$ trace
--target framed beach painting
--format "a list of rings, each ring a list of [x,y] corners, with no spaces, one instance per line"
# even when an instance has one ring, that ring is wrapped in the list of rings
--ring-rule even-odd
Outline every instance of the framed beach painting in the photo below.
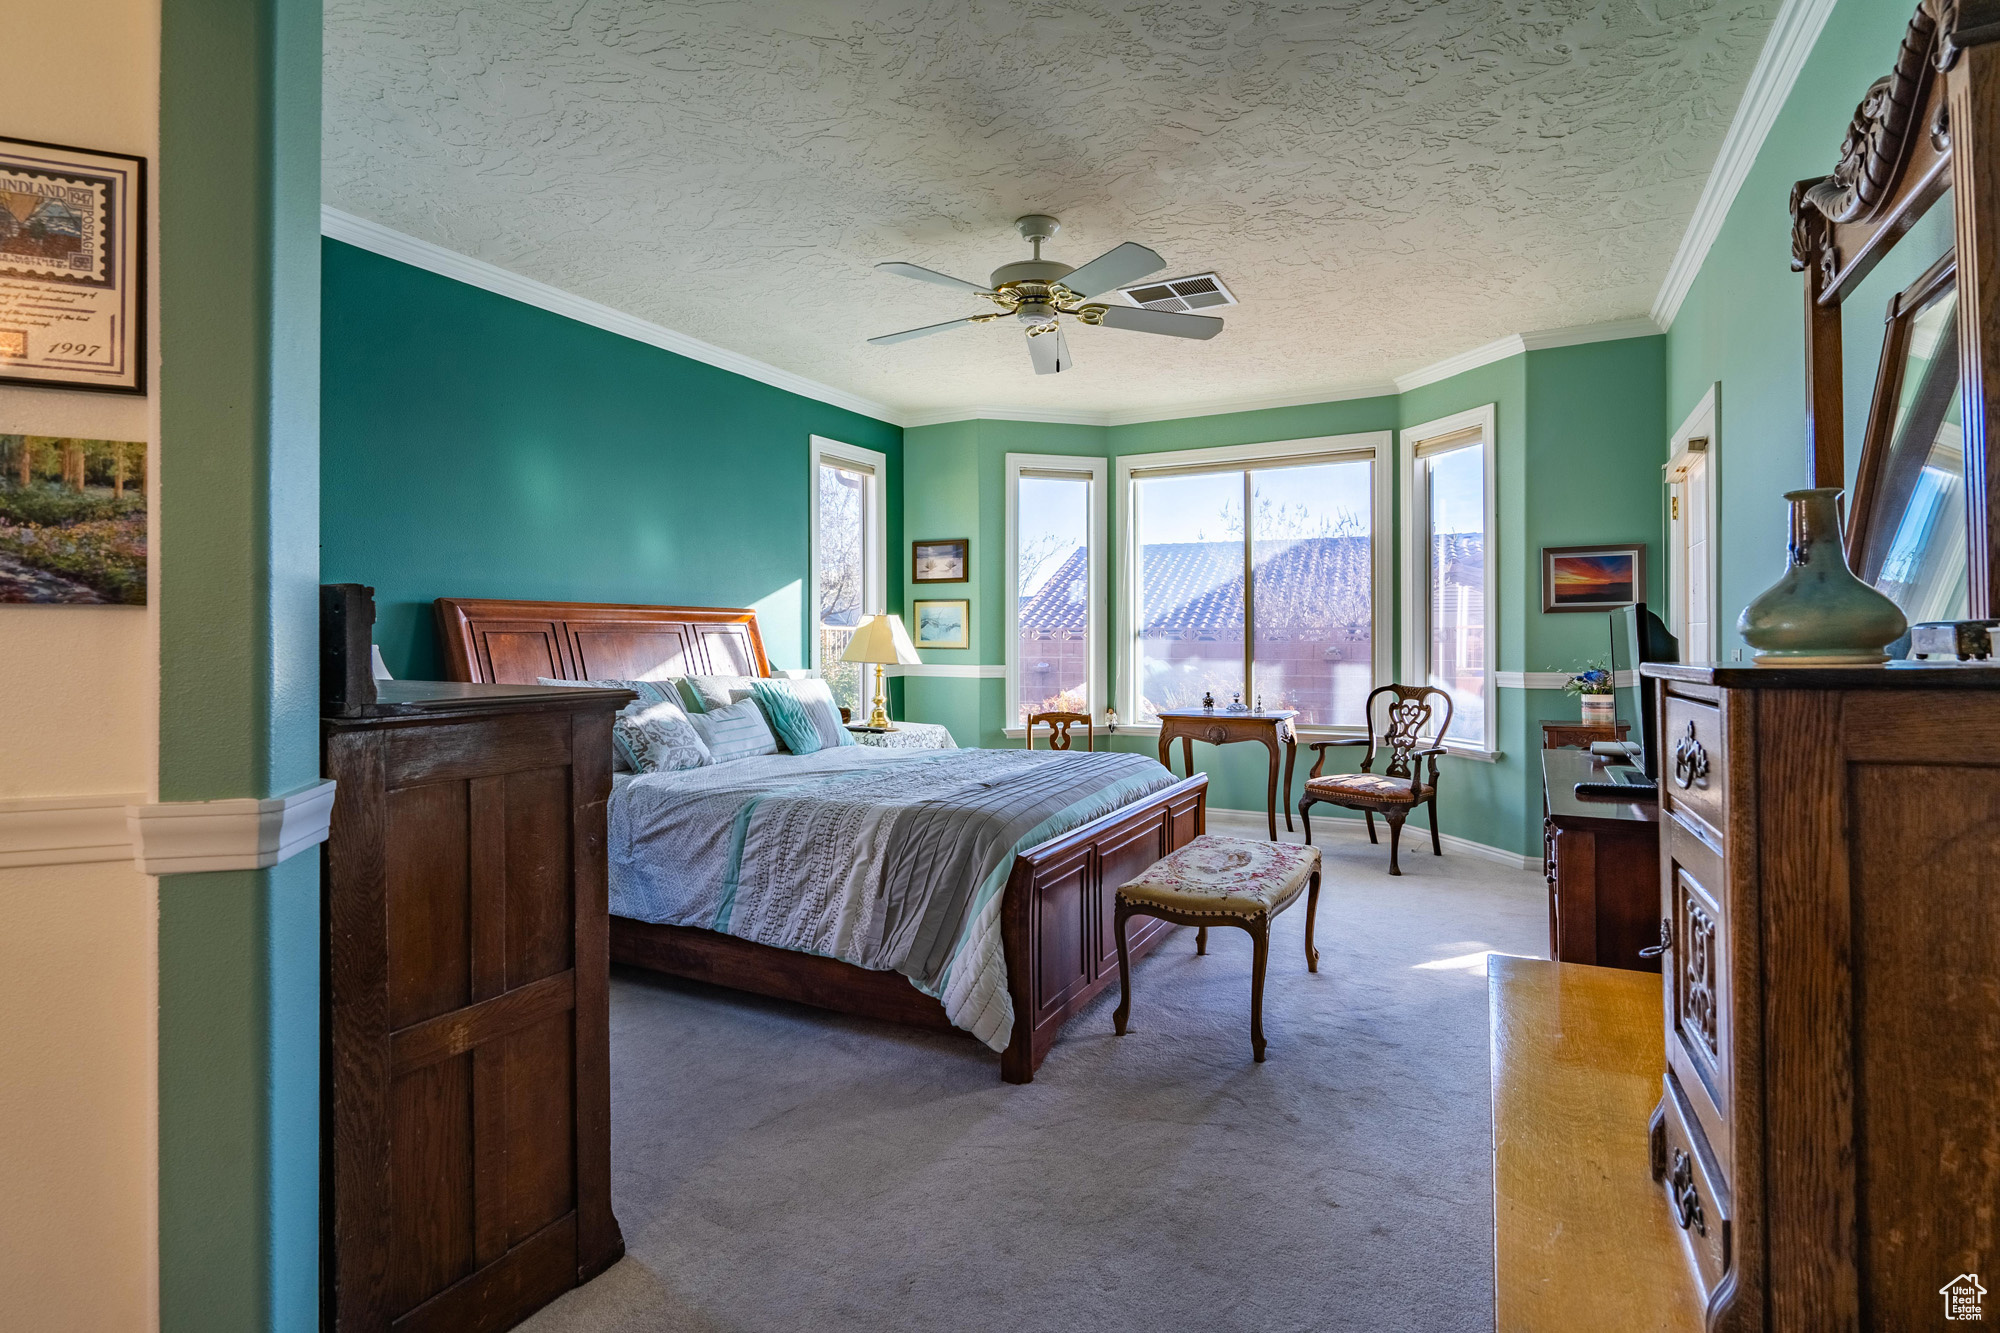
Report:
[[[1543,547],[1544,612],[1601,612],[1621,607],[1643,599],[1645,584],[1645,544]]]
[[[950,600],[916,600],[913,607],[916,629],[915,645],[920,649],[964,649],[969,647],[969,599]]]
[[[912,583],[968,582],[969,539],[944,539],[912,542]]]

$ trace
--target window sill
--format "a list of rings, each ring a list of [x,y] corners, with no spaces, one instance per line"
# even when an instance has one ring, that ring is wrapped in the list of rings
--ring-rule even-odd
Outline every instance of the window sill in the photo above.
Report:
[[[1490,751],[1475,747],[1447,743],[1446,747],[1447,757],[1454,757],[1495,764],[1505,757],[1504,752],[1495,750]]]

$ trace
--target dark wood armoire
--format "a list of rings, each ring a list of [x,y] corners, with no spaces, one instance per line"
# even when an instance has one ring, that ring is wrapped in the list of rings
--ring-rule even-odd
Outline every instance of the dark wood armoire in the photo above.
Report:
[[[634,697],[628,691],[383,681],[366,715],[323,719],[324,773],[338,782],[330,840],[324,845],[325,971],[323,1326],[335,1333],[484,1333],[505,1328],[607,1267],[624,1252],[609,1190],[606,811],[610,784],[612,714]]]

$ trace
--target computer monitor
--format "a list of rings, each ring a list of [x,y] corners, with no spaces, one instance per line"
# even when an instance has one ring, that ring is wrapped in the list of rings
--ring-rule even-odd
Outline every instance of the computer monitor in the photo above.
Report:
[[[1616,719],[1630,726],[1627,737],[1641,746],[1637,764],[1649,779],[1658,780],[1659,724],[1653,704],[1653,694],[1636,676],[1641,663],[1679,661],[1678,643],[1657,615],[1648,610],[1644,603],[1634,603],[1609,614],[1610,655],[1608,665],[1613,674]]]

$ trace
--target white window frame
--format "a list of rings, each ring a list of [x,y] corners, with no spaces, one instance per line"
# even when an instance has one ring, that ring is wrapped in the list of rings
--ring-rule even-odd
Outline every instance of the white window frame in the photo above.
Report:
[[[1022,473],[1065,474],[1090,481],[1087,574],[1087,711],[1099,723],[1108,701],[1105,690],[1106,644],[1102,630],[1105,623],[1108,460],[1101,457],[1010,453],[1005,456],[1006,480],[1005,509],[1005,567],[1003,593],[1007,604],[1005,645],[1006,719],[1005,736],[1022,739],[1027,729],[1015,724],[1019,694],[1018,501]]]
[[[1671,633],[1679,640],[1682,661],[1719,661],[1721,639],[1719,584],[1721,529],[1719,521],[1719,477],[1717,405],[1720,382],[1712,383],[1699,402],[1669,440],[1669,461],[1663,468],[1668,516],[1667,622]],[[1708,521],[1706,572],[1710,615],[1708,640],[1700,644],[1686,643],[1684,526],[1686,521],[1673,504],[1678,489],[1684,487],[1691,454],[1703,454],[1702,483]]]
[[[1137,566],[1134,474],[1160,468],[1245,466],[1253,468],[1281,465],[1290,460],[1339,455],[1373,462],[1370,528],[1373,560],[1371,598],[1371,689],[1393,679],[1395,646],[1392,620],[1394,555],[1393,512],[1391,502],[1394,434],[1387,430],[1233,446],[1122,456],[1117,457],[1118,535],[1119,564],[1115,630],[1119,646],[1115,697],[1121,716],[1120,732],[1157,736],[1158,725],[1138,722],[1136,585],[1131,573]],[[1362,738],[1368,729],[1360,726],[1299,726],[1299,734],[1325,738]]]
[[[1418,449],[1426,442],[1477,428],[1481,433],[1484,498],[1483,604],[1485,612],[1484,735],[1477,746],[1454,740],[1444,742],[1449,754],[1486,761],[1499,760],[1497,671],[1499,618],[1496,594],[1498,553],[1495,405],[1491,403],[1401,430],[1399,458],[1402,479],[1401,530],[1401,604],[1403,673],[1407,683],[1420,683],[1428,679],[1429,578],[1428,503],[1427,471],[1418,466]]]
[[[886,610],[887,582],[887,458],[885,453],[815,435],[810,436],[808,502],[809,532],[809,561],[806,594],[807,662],[812,669],[821,669],[818,583],[821,570],[819,519],[820,507],[820,468],[822,461],[868,470],[872,478],[867,499],[868,520],[864,522],[863,545],[864,576],[863,617]]]

